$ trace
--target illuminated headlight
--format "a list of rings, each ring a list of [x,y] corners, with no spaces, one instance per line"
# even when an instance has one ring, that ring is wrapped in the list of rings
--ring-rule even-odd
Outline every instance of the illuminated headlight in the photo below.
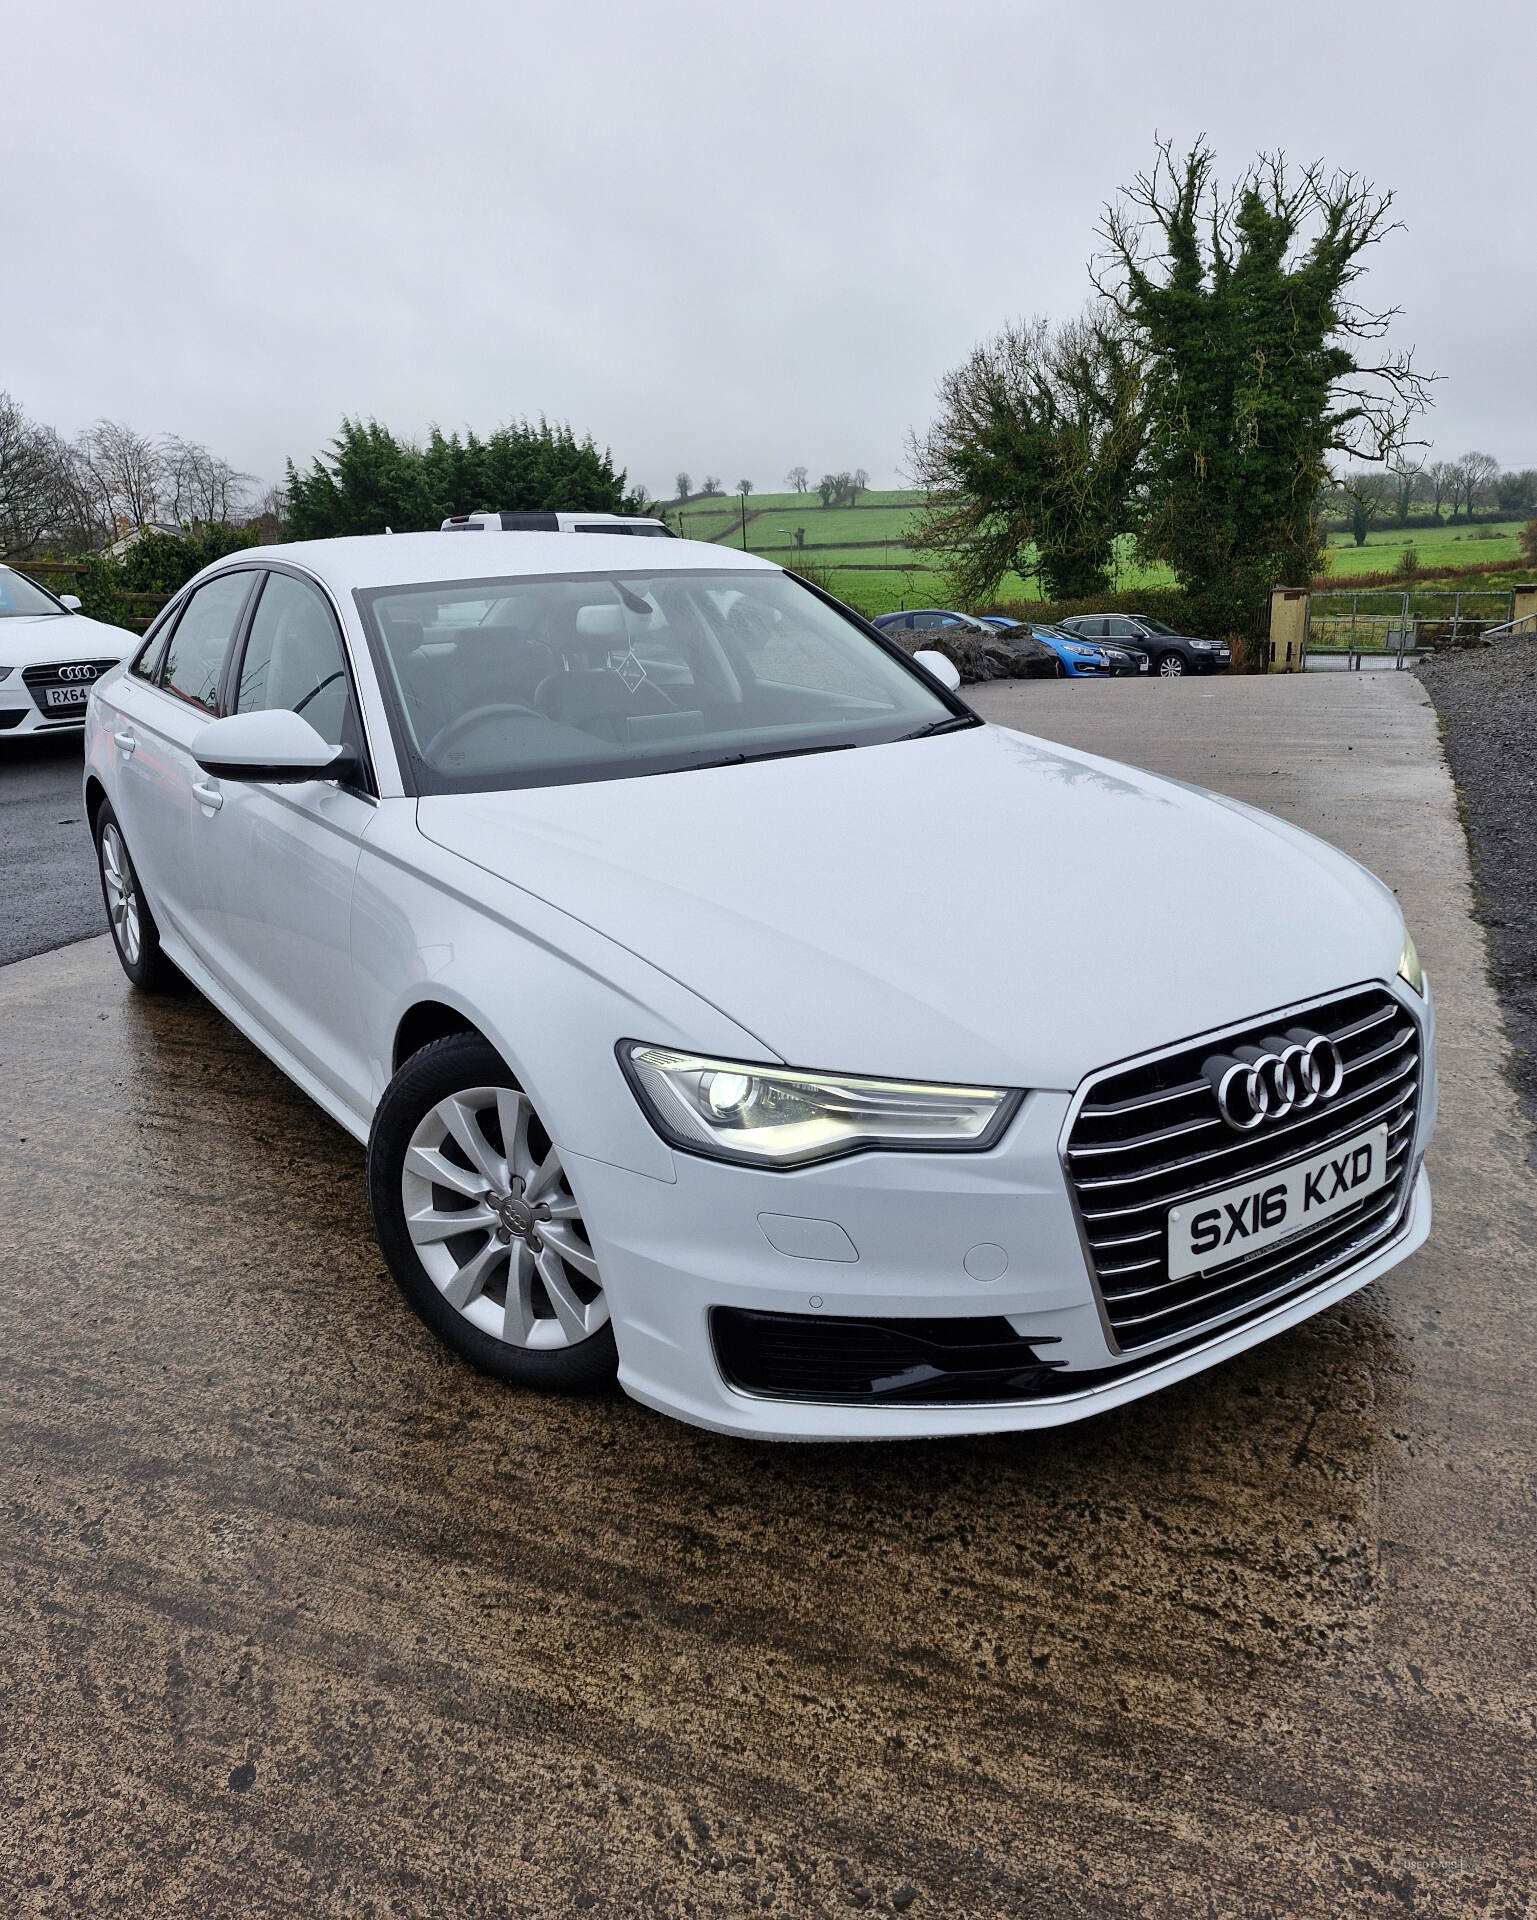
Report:
[[[1422,967],[1412,937],[1406,932],[1397,972],[1416,993],[1424,995],[1424,980]]]
[[[984,1150],[1000,1137],[1022,1096],[1015,1090],[937,1085],[804,1072],[707,1058],[632,1042],[622,1042],[618,1056],[650,1121],[671,1144],[685,1151],[770,1167],[794,1167],[863,1149]]]

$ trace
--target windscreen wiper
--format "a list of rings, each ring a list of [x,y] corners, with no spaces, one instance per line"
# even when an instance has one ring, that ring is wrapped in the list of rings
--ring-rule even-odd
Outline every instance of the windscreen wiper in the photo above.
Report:
[[[931,722],[911,732],[898,736],[899,740],[919,739],[972,727],[982,723],[979,716],[974,714],[950,715],[943,719]]]
[[[860,743],[852,741],[841,741],[820,745],[771,749],[760,752],[742,752],[704,761],[690,762],[685,770],[701,770],[788,757],[798,757],[851,749]]]

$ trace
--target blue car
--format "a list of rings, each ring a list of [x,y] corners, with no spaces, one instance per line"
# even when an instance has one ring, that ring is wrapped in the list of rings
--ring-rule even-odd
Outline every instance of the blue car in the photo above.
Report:
[[[1066,676],[1073,677],[1108,677],[1142,673],[1148,670],[1146,656],[1133,649],[1088,642],[1058,626],[1020,622],[1005,616],[979,616],[980,622],[1006,635],[1012,631],[1031,635],[1055,652]]]

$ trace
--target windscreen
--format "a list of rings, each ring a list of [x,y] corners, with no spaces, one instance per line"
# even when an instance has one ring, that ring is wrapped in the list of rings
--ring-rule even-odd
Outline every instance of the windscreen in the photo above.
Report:
[[[64,616],[68,611],[52,596],[25,577],[7,568],[0,568],[0,618],[13,617],[32,617],[42,615]]]
[[[603,779],[887,742],[968,721],[860,627],[782,572],[640,572],[431,584],[358,593],[400,745],[420,793],[466,792]]]

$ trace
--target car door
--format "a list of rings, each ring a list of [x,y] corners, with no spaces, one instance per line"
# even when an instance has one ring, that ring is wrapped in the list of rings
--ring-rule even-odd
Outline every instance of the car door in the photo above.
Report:
[[[238,632],[257,575],[251,568],[222,573],[195,589],[182,606],[163,646],[147,655],[139,671],[122,675],[112,688],[112,798],[132,858],[162,932],[185,941],[203,959],[197,876],[193,855],[193,822],[199,810],[193,791],[204,779],[191,754],[191,742],[218,712],[218,692],[232,641]]]
[[[221,982],[244,1003],[258,1022],[349,1104],[366,1108],[370,1095],[349,941],[352,890],[361,844],[375,811],[364,736],[344,642],[332,607],[316,585],[294,573],[275,569],[265,574],[237,662],[231,668],[224,694],[225,711],[240,713],[283,707],[302,714],[329,743],[353,747],[364,770],[355,786],[324,779],[277,785],[204,776],[196,823],[196,855],[210,961]]]

